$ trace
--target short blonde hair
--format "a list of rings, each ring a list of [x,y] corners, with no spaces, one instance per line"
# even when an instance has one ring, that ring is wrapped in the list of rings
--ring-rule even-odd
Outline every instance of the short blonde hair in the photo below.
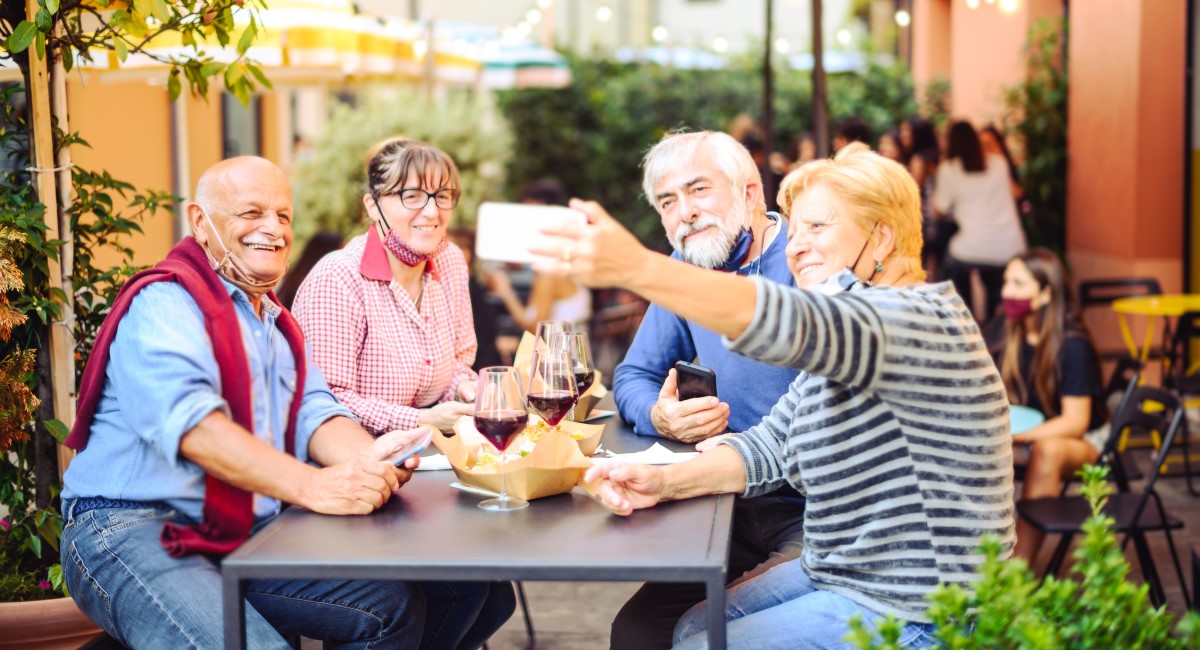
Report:
[[[900,164],[871,151],[864,143],[853,143],[844,147],[831,159],[818,159],[805,164],[783,179],[777,199],[782,212],[789,215],[797,197],[812,186],[823,183],[850,205],[851,215],[860,229],[867,233],[878,223],[890,226],[895,233],[895,249],[888,259],[901,265],[904,273],[917,273],[923,280],[924,274],[921,253],[923,243],[921,201],[919,190],[910,173]]]

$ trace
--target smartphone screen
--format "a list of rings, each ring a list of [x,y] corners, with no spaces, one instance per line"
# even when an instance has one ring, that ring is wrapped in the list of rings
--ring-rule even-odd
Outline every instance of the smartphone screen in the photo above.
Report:
[[[423,451],[431,441],[433,433],[429,428],[423,427],[422,432],[418,437],[404,444],[392,459],[393,466],[400,467],[409,458]]]
[[[677,379],[679,400],[683,400],[717,395],[715,372],[708,368],[687,362],[680,361],[675,364]]]
[[[580,212],[566,207],[507,203],[486,202],[480,205],[476,222],[476,256],[482,260],[524,263],[532,263],[535,259],[529,247],[544,238],[539,232],[545,226],[574,221],[582,224],[587,218]]]

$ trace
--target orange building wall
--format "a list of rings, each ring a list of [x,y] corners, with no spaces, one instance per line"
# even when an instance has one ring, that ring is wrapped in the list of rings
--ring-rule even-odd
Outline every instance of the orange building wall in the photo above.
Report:
[[[1022,49],[1029,29],[1038,19],[1061,16],[1062,0],[1021,0],[1016,11],[1010,14],[1000,11],[998,4],[982,2],[973,10],[960,1],[952,2],[950,14],[951,46],[951,92],[952,114],[979,123],[1001,120],[1004,110],[1002,96],[1003,89],[1019,81],[1024,73],[1025,61]]]
[[[92,171],[106,170],[116,179],[131,183],[136,188],[170,191],[172,187],[170,135],[170,119],[165,89],[141,82],[109,83],[101,81],[95,73],[73,73],[68,83],[68,107],[71,129],[79,132],[92,147],[74,146],[71,152],[74,162]],[[173,243],[174,224],[170,213],[160,211],[156,216],[142,221],[143,235],[135,235],[125,243],[134,248],[134,264],[152,264],[163,257]],[[99,264],[116,264],[116,256],[101,252],[96,256]],[[115,197],[116,209],[121,207],[120,197]]]
[[[1098,0],[1071,4],[1069,124],[1068,220],[1067,247],[1078,277],[1093,277],[1144,274],[1157,276],[1168,292],[1182,289],[1183,203],[1186,6],[1182,3],[1130,2],[1122,0]]]
[[[1106,277],[1147,276],[1157,277],[1167,293],[1183,290],[1183,228],[1186,11],[1185,3],[1115,0],[1096,0],[1070,4],[1069,154],[1067,236],[1068,257],[1077,280]],[[1087,321],[1103,345],[1119,342],[1115,315],[1092,309]],[[1145,329],[1145,319],[1130,317],[1136,337]]]
[[[914,0],[912,12],[912,33],[913,37],[912,70],[914,81],[919,92],[932,82],[940,78],[949,80],[951,69],[951,0]]]

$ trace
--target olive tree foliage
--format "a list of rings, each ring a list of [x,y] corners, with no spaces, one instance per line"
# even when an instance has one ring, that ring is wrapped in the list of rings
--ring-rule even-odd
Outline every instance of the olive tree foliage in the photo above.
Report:
[[[172,101],[179,96],[185,84],[196,95],[205,95],[212,79],[219,77],[229,91],[245,104],[259,86],[270,87],[270,83],[259,67],[246,55],[262,27],[259,12],[267,8],[264,0],[37,0],[38,9],[32,20],[27,19],[26,0],[0,0],[0,58],[11,58],[26,72],[31,48],[41,56],[60,49],[64,66],[68,72],[80,61],[90,62],[111,52],[122,62],[135,53],[146,55],[169,67],[168,88]],[[227,62],[216,60],[212,50],[234,46],[235,56]],[[168,55],[154,48],[176,41],[185,47]],[[240,12],[247,24],[235,26],[234,18]]]
[[[460,171],[462,196],[454,214],[454,222],[473,223],[478,206],[484,200],[500,200],[505,168],[513,148],[509,125],[486,97],[464,92],[429,100],[418,92],[409,90],[365,93],[354,107],[345,103],[334,104],[329,121],[308,156],[298,161],[293,171],[293,199],[297,218],[294,223],[298,250],[317,230],[331,230],[347,236],[361,233],[364,224],[362,200],[365,190],[365,157],[374,144],[385,138],[402,135],[427,142],[443,150],[454,160]]]

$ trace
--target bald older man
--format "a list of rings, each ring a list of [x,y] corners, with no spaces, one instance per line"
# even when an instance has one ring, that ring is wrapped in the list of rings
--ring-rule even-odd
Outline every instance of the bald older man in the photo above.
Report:
[[[84,376],[77,422],[68,443],[81,450],[64,477],[62,557],[66,582],[83,611],[127,647],[222,647],[221,581],[217,558],[235,549],[253,530],[278,513],[284,501],[334,515],[368,514],[383,505],[410,477],[416,458],[397,468],[388,460],[413,432],[396,431],[374,439],[332,395],[317,367],[307,361],[300,327],[269,293],[285,272],[292,243],[292,207],[288,179],[278,167],[262,158],[242,157],[221,162],[205,172],[186,211],[194,236],[183,239],[161,264],[134,277],[124,286],[99,334]],[[454,647],[467,633],[451,624],[422,625],[438,608],[454,609],[455,597],[408,582],[326,581],[252,581],[247,596],[247,639],[250,648],[288,648],[283,635],[301,635],[348,648]]]

